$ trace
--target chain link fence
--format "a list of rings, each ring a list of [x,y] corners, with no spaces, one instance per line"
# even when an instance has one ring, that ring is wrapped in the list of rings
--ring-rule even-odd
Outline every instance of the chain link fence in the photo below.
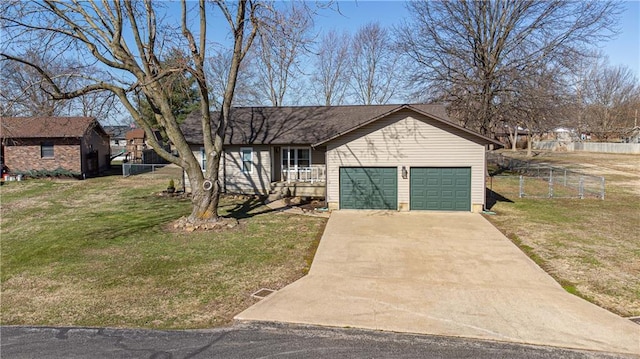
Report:
[[[151,164],[129,163],[122,163],[122,171],[123,177],[128,177],[133,175],[137,175],[145,173],[152,173],[168,165],[167,163],[163,164]]]
[[[581,172],[560,167],[537,163],[506,157],[500,154],[489,153],[487,162],[496,168],[490,176],[511,177],[505,181],[511,182],[514,188],[517,180],[518,196],[522,198],[592,198],[605,199],[605,177],[589,175]]]

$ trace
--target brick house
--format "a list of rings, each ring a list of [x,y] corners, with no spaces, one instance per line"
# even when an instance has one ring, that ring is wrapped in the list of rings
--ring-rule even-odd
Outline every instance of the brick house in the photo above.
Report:
[[[132,162],[137,163],[142,163],[143,151],[147,149],[146,139],[146,135],[144,129],[135,129],[128,131],[125,135],[126,143],[127,159]]]
[[[0,136],[2,140],[2,162],[13,172],[25,172],[31,170],[41,170],[52,171],[61,168],[83,176],[92,176],[109,167],[110,163],[110,155],[109,136],[94,117],[1,117],[0,122]]]

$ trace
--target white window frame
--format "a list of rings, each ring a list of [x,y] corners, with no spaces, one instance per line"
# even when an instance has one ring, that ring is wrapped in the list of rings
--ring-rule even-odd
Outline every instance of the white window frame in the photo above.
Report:
[[[290,168],[296,169],[300,167],[299,160],[298,151],[303,150],[307,152],[309,156],[308,160],[309,162],[308,166],[303,167],[311,167],[312,163],[312,153],[311,148],[307,147],[281,147],[284,149],[282,150],[281,163],[283,168],[285,167],[289,168],[289,164],[291,164]],[[285,153],[293,155],[290,159],[286,157]]]
[[[251,147],[242,147],[240,150],[240,165],[242,173],[245,173],[249,174],[253,173],[253,148]],[[246,152],[248,152],[250,156],[249,157],[249,164],[248,169],[249,170],[245,169],[245,158],[244,156]]]
[[[206,169],[206,154],[205,149],[204,147],[200,147],[200,151],[201,159],[200,163],[202,171],[205,171]]]

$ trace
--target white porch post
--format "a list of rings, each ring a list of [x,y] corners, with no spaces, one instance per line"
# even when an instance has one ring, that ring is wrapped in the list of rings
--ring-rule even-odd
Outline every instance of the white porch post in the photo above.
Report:
[[[291,149],[289,145],[287,148],[287,183],[290,183],[291,171],[290,166],[291,168]]]
[[[309,156],[309,166],[310,182],[314,184],[316,176],[314,174],[314,170],[312,160],[312,152],[313,150],[310,146],[308,150]]]

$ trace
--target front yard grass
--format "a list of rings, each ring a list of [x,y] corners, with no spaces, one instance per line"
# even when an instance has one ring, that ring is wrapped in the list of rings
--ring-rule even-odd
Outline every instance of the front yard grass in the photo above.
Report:
[[[640,181],[640,156],[573,153],[541,153],[534,161],[559,164],[604,177],[607,181],[605,201],[593,198],[583,199],[544,199],[518,198],[518,181],[508,177],[493,177],[493,191],[503,197],[490,209],[498,214],[486,217],[544,269],[554,277],[567,291],[580,296],[622,316],[640,316],[640,242],[638,238],[640,227],[640,192],[634,184]]]
[[[90,326],[164,328],[205,328],[230,324],[233,316],[255,302],[249,295],[262,287],[278,289],[305,274],[326,222],[322,218],[292,215],[273,211],[257,202],[246,203],[247,199],[223,198],[220,208],[222,214],[240,218],[240,225],[230,230],[186,233],[173,231],[169,223],[190,213],[190,200],[157,195],[167,186],[169,176],[158,173],[124,178],[117,176],[84,180],[32,180],[8,183],[1,187],[1,236],[0,241],[1,325]]]

